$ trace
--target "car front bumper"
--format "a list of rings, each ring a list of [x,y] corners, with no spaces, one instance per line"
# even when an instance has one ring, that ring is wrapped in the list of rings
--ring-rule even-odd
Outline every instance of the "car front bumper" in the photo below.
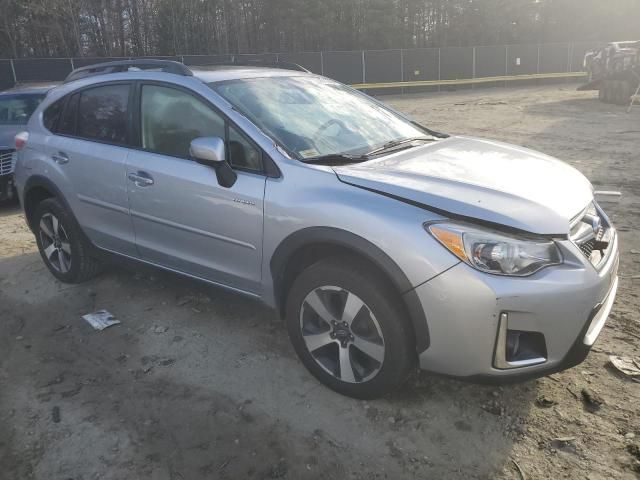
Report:
[[[597,271],[568,240],[563,247],[570,254],[565,264],[544,269],[529,277],[521,278],[489,275],[478,271],[462,262],[415,289],[426,314],[429,333],[429,347],[419,354],[420,367],[429,371],[479,381],[506,382],[538,377],[575,366],[584,360],[603,327],[614,303],[617,288],[618,240],[615,234],[604,265]],[[504,363],[505,333],[508,327],[508,332],[523,332],[544,339],[544,353],[529,361]]]

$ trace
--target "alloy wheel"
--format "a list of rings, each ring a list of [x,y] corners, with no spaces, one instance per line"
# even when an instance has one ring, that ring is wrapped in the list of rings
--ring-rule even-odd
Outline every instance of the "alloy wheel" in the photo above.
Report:
[[[72,261],[70,240],[64,228],[57,217],[50,213],[46,213],[41,218],[39,225],[39,231],[42,248],[45,256],[50,265],[57,271],[61,273],[66,273],[70,271]]]
[[[371,309],[355,294],[343,288],[332,286],[323,286],[314,289],[305,297],[300,310],[300,329],[307,349],[319,366],[336,378],[346,383],[360,383],[370,380],[377,375],[383,365],[385,354],[385,344],[380,326]]]

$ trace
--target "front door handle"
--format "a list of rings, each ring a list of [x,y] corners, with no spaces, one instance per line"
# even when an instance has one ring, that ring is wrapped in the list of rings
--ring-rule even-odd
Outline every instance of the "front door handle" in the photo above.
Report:
[[[69,162],[69,158],[68,155],[61,151],[56,154],[53,154],[51,157],[54,162],[61,165]]]
[[[154,184],[153,178],[145,172],[139,171],[137,172],[133,172],[128,174],[128,179],[133,182],[136,186],[141,187],[145,187],[150,186]]]

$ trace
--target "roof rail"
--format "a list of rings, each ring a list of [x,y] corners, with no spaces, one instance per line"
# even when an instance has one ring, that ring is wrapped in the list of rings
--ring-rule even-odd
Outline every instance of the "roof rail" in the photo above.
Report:
[[[207,61],[204,63],[192,63],[189,65],[193,67],[202,66],[248,66],[265,67],[299,71],[308,73],[312,73],[308,69],[296,63],[283,61],[275,61],[256,59],[243,59],[232,55],[230,60],[212,61]]]
[[[157,70],[184,76],[192,76],[193,74],[190,69],[183,64],[179,62],[167,60],[149,59],[136,59],[132,60],[121,60],[95,64],[79,68],[74,70],[65,78],[64,83],[80,79],[98,75],[113,73],[125,72],[132,68],[143,70]]]

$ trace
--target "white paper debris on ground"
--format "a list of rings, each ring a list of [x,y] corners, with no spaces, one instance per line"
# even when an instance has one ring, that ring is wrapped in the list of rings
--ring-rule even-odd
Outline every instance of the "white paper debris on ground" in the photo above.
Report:
[[[620,356],[610,355],[609,359],[612,364],[617,370],[621,372],[628,377],[630,377],[636,381],[640,380],[640,358],[637,359],[633,358]]]
[[[122,323],[114,317],[111,313],[106,310],[99,310],[99,311],[81,316],[85,320],[95,329],[101,331],[111,326]]]

